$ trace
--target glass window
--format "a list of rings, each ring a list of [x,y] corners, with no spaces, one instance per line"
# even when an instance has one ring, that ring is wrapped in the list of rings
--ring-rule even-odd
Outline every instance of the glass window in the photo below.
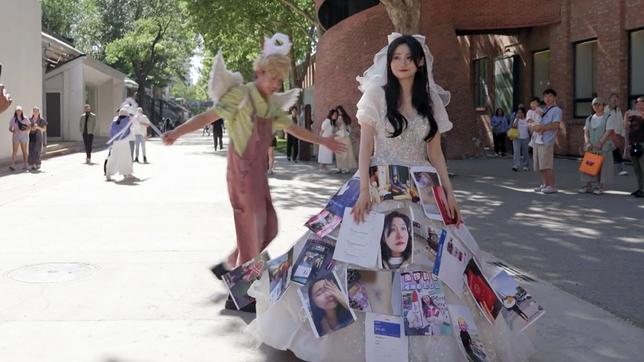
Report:
[[[639,96],[644,95],[644,28],[630,33],[630,91],[629,89],[630,100],[629,105],[634,106],[635,99]]]
[[[474,69],[474,104],[476,108],[487,107],[488,87],[488,58],[482,58],[474,61],[473,65]]]
[[[550,87],[549,74],[550,58],[551,54],[550,50],[544,50],[544,51],[533,52],[533,78],[532,95],[541,98],[544,90]]]
[[[578,118],[584,118],[592,113],[592,108],[591,103],[592,99],[596,94],[596,58],[597,40],[593,40],[574,44],[574,116]]]

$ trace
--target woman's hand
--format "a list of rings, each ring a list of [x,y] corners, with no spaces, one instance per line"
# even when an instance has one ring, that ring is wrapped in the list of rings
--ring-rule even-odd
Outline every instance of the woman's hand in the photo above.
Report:
[[[349,309],[346,298],[341,292],[337,285],[333,282],[329,280],[325,280],[325,287],[335,298],[338,303],[342,305],[345,309]]]
[[[361,191],[358,199],[351,212],[353,216],[354,220],[357,224],[364,222],[365,218],[365,214],[368,214],[371,210],[372,206],[372,202],[370,194],[368,190],[363,190],[365,191]]]
[[[453,192],[452,193],[451,191],[447,193],[446,201],[447,205],[447,209],[448,215],[451,219],[456,221],[457,226],[463,223],[463,222],[459,207]]]
[[[169,146],[170,145],[174,144],[177,139],[179,138],[179,134],[175,131],[177,130],[171,130],[173,131],[169,131],[163,134],[162,139],[164,144]]]

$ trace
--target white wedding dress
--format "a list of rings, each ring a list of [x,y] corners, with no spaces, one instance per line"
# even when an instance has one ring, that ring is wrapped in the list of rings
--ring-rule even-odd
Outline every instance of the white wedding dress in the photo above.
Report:
[[[336,331],[321,338],[316,338],[307,319],[295,286],[289,287],[281,299],[273,305],[269,305],[269,282],[267,277],[263,277],[252,285],[249,294],[256,299],[257,318],[248,326],[247,331],[260,341],[276,349],[293,351],[297,357],[307,361],[365,361],[365,313],[356,311],[357,321],[345,328]],[[429,129],[429,124],[424,118],[417,116],[409,120],[408,127],[396,138],[387,137],[393,130],[386,118],[384,90],[380,87],[366,89],[358,105],[357,117],[361,124],[367,123],[375,128],[375,152],[372,165],[388,164],[410,166],[429,165],[424,138]],[[467,291],[460,298],[445,286],[446,304],[458,304],[468,306],[477,326],[489,361],[525,362],[534,350],[528,336],[509,330],[500,313],[494,324],[490,324],[482,315]],[[459,347],[460,341],[455,336],[409,336],[409,361],[467,361]],[[386,200],[374,206],[374,211],[384,212],[411,205],[414,213],[414,221],[439,229],[442,223],[426,218],[418,204],[408,201]],[[337,261],[335,269],[346,291],[346,264]],[[294,246],[294,261],[307,238],[313,235],[309,230]],[[451,121],[437,119],[440,134],[452,129]],[[406,270],[427,270],[427,266],[411,265]],[[484,274],[488,264],[481,260]]]

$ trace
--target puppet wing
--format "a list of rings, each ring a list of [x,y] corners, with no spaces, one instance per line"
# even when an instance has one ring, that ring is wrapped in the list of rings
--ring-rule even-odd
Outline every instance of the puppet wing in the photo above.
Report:
[[[209,84],[208,93],[213,102],[213,106],[216,106],[220,98],[231,88],[243,84],[243,78],[239,72],[232,72],[226,69],[226,66],[220,50],[214,59],[213,66],[211,71]]]
[[[294,88],[285,92],[275,93],[270,97],[269,101],[274,104],[280,107],[282,110],[287,111],[293,106],[297,103],[300,92],[303,90],[299,88]]]

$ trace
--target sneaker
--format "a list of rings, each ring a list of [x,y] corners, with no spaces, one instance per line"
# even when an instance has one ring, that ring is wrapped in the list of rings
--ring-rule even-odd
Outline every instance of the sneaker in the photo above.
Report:
[[[546,186],[542,189],[542,193],[547,194],[553,194],[558,192],[558,191],[555,187],[551,186]]]
[[[254,300],[251,304],[250,304],[238,310],[234,302],[230,296],[231,295],[229,295],[225,303],[225,309],[250,313],[256,313],[256,304]]]
[[[527,167],[523,167],[522,170],[525,171],[529,171],[529,168]]]
[[[223,262],[218,264],[217,264],[210,268],[210,270],[218,280],[222,280],[223,276],[223,275],[227,274],[230,270],[228,270]]]
[[[17,169],[13,166],[9,166],[9,170],[14,171]]]
[[[106,176],[106,180],[107,182],[112,181],[112,178],[110,176]]]
[[[618,175],[623,176],[627,176],[628,174],[629,173],[625,170],[623,170],[619,172]]]
[[[587,185],[588,186],[581,187],[583,188],[578,189],[578,193],[590,193],[592,192],[592,188],[591,187]]]
[[[512,167],[512,169],[514,172],[518,172],[518,168],[516,167]]]
[[[139,160],[137,156],[134,160],[134,162],[139,163]]]
[[[601,188],[596,188],[592,190],[592,193],[595,195],[601,195],[603,192]]]
[[[534,192],[542,192],[542,191],[545,187],[545,185],[543,184],[541,185],[536,188],[534,188]]]
[[[143,159],[144,159],[144,163],[146,163],[147,165],[148,161],[146,156],[144,156]]]

